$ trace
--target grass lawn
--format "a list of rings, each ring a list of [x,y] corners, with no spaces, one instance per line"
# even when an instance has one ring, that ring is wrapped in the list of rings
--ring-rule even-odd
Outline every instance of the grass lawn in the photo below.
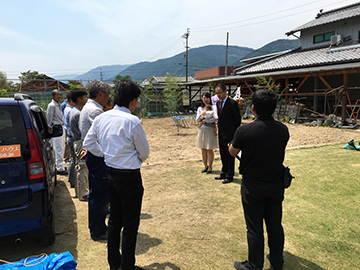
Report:
[[[216,159],[212,175],[200,174],[202,167],[200,162],[187,164],[183,169],[170,171],[163,173],[148,173],[143,169],[143,176],[145,191],[137,251],[137,264],[152,270],[180,269],[184,270],[205,269],[217,269],[221,270],[232,269],[234,260],[245,260],[247,255],[246,230],[240,198],[240,189],[241,177],[237,174],[233,183],[224,185],[219,181],[214,180],[214,176],[219,173],[220,161]],[[292,174],[296,177],[291,186],[285,193],[283,223],[285,234],[284,269],[359,269],[360,261],[360,152],[340,149],[343,144],[336,145],[287,151],[285,164],[290,166]],[[270,268],[269,262],[265,260],[264,270]]]
[[[142,173],[145,190],[136,253],[137,264],[149,270],[234,270],[233,265],[234,261],[247,259],[246,228],[241,204],[240,191],[241,177],[236,173],[234,183],[224,185],[213,178],[219,174],[220,160],[215,160],[213,174],[201,174],[202,162],[179,161],[183,168],[156,172],[157,167],[147,166],[142,169]],[[285,232],[284,270],[360,269],[360,151],[341,149],[343,143],[315,148],[308,148],[286,151],[285,165],[290,166],[292,174],[296,177],[291,186],[285,193],[283,224]],[[77,270],[99,269],[108,270],[106,241],[95,242],[90,239],[87,220],[87,205],[73,200],[65,183],[68,179],[64,177],[58,184],[55,203],[57,228],[57,237],[53,246],[41,248],[32,237],[23,238],[22,244],[14,244],[15,236],[0,238],[0,258],[9,261],[16,261],[34,254],[70,251],[78,263]],[[264,269],[270,269],[269,262],[265,259]],[[269,252],[266,248],[265,255]]]

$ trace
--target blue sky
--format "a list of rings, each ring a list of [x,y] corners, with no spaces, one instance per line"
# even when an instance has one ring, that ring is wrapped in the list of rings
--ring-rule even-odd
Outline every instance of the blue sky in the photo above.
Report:
[[[13,0],[9,1],[3,0],[0,5],[1,9],[0,24],[0,70],[7,74],[8,79],[16,80],[22,71],[33,70],[52,76],[63,74],[81,74],[100,65],[129,64],[166,58],[185,51],[185,39],[181,37],[190,27],[189,46],[193,48],[214,44],[226,44],[226,33],[229,32],[229,44],[257,49],[268,43],[277,39],[286,38],[285,33],[313,19],[320,9],[329,10],[358,2],[353,0],[271,0],[255,0],[251,1],[235,0],[184,0],[180,1],[168,0],[51,0]]]

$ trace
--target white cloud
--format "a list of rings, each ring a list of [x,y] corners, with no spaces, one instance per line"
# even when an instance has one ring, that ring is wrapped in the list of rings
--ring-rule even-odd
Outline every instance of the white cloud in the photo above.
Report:
[[[1,26],[0,24],[0,36],[10,38],[20,38],[21,35],[18,33],[4,26]]]

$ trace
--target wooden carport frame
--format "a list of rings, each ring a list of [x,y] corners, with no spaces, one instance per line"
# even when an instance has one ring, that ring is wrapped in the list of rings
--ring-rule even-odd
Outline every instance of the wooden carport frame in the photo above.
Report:
[[[191,108],[191,103],[194,98],[203,88],[211,83],[222,83],[227,85],[229,94],[233,93],[232,90],[235,91],[237,87],[243,84],[249,89],[251,94],[253,93],[252,88],[255,88],[256,84],[256,77],[259,76],[272,77],[274,81],[284,80],[285,84],[284,86],[285,90],[283,94],[286,105],[292,97],[305,97],[309,96],[311,97],[324,96],[325,101],[328,96],[335,96],[341,100],[341,109],[342,107],[341,116],[343,122],[346,118],[346,109],[347,97],[349,88],[348,83],[348,74],[360,73],[360,62],[353,62],[351,63],[322,66],[294,69],[275,71],[270,72],[236,75],[211,79],[182,84],[189,90],[189,105]],[[305,93],[301,93],[300,90],[303,85],[311,77],[317,77],[325,86],[327,90],[323,92],[314,92],[316,91]],[[334,88],[323,78],[326,76],[333,76],[335,75],[343,75],[343,86]],[[289,89],[289,79],[303,78],[297,87],[290,92]],[[195,94],[193,94],[192,87],[193,86],[201,87],[196,90]],[[233,90],[231,86],[235,86]]]

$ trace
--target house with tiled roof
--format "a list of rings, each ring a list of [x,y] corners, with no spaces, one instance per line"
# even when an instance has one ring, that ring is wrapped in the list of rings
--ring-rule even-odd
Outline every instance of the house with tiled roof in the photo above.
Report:
[[[248,64],[235,70],[232,76],[228,76],[206,81],[201,83],[223,83],[227,85],[230,92],[241,86],[243,97],[248,98],[257,88],[257,76],[272,77],[281,88],[286,103],[301,101],[309,110],[326,115],[336,113],[341,115],[343,119],[353,117],[360,107],[360,2],[325,12],[321,10],[314,19],[286,33],[288,36],[292,35],[300,39],[300,47],[290,51],[275,54],[248,61]],[[200,82],[187,84],[190,88]]]

